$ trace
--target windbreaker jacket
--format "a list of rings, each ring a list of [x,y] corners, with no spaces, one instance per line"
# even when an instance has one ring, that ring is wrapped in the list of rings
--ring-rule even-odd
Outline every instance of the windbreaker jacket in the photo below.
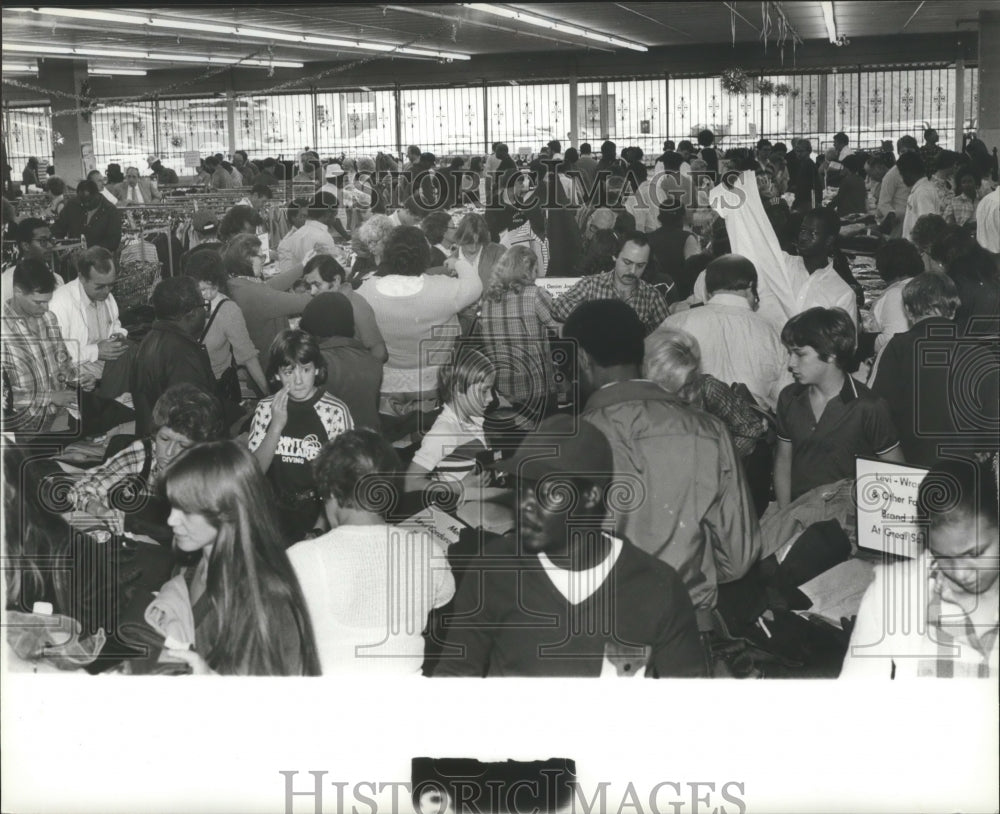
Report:
[[[581,416],[601,430],[610,441],[615,458],[615,479],[623,479],[622,497],[629,491],[628,479],[637,478],[642,487],[634,499],[609,500],[616,513],[616,530],[642,549],[673,567],[684,581],[698,615],[700,629],[705,630],[716,603],[718,583],[730,582],[744,576],[760,555],[760,532],[754,506],[733,442],[721,420],[686,405],[652,381],[634,380],[612,383],[591,395]]]
[[[50,301],[49,308],[56,318],[72,360],[74,364],[98,361],[99,349],[97,343],[88,343],[89,334],[86,308],[91,307],[80,278],[77,278],[56,289]],[[119,310],[113,294],[109,294],[106,301],[110,317],[110,325],[109,334],[127,334],[120,321]]]

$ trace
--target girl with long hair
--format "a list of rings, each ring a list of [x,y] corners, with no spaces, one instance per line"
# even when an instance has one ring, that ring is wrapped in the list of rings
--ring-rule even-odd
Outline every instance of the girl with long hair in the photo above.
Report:
[[[224,441],[197,445],[178,456],[166,472],[164,486],[172,510],[168,521],[174,532],[174,547],[187,555],[202,554],[198,565],[185,568],[164,586],[146,612],[146,620],[161,633],[191,647],[168,651],[190,664],[196,674],[277,675],[319,675],[320,669],[312,627],[299,585],[286,554],[271,492],[252,454],[236,442]]]

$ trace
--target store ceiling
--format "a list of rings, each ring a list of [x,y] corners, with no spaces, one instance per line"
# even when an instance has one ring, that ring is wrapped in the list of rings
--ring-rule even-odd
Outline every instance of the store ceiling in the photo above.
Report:
[[[614,46],[500,17],[458,4],[360,4],[335,5],[165,6],[130,8],[136,15],[167,17],[195,22],[232,24],[325,37],[342,38],[477,55],[553,52],[619,51]],[[34,54],[7,50],[11,43],[40,49],[53,46],[106,50],[125,49],[186,54],[208,54],[235,59],[254,57],[307,63],[351,61],[373,56],[373,52],[258,39],[244,39],[205,32],[133,26],[126,23],[73,19],[26,13],[6,3],[2,13],[4,63],[34,60]],[[765,27],[760,2],[667,2],[517,3],[506,7],[636,42],[649,47],[724,43],[759,40]],[[838,35],[848,38],[975,31],[979,10],[999,5],[988,0],[889,0],[840,0],[833,5]],[[779,8],[800,40],[829,41],[820,1],[770,3],[770,41],[776,41]],[[187,63],[87,57],[104,65],[162,70]],[[129,8],[96,6],[88,8],[127,13]],[[404,67],[410,60],[395,56]]]

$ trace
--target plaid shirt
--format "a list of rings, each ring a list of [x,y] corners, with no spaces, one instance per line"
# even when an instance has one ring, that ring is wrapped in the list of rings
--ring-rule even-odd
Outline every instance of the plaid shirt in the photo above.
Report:
[[[944,205],[943,216],[947,222],[959,226],[963,226],[970,220],[975,220],[976,210],[979,199],[973,200],[963,194],[951,196]]]
[[[496,388],[499,392],[518,405],[530,403],[556,390],[553,367],[546,328],[558,329],[558,324],[553,317],[551,296],[547,291],[531,284],[519,292],[507,291],[499,301],[484,296],[481,307],[480,326],[487,354],[497,368]]]
[[[35,319],[21,316],[8,301],[2,305],[2,344],[0,358],[14,412],[12,429],[40,428],[39,422],[45,415],[52,401],[52,393],[70,388],[74,369],[55,316],[50,310]]]
[[[633,308],[645,326],[647,335],[653,332],[668,315],[667,303],[661,294],[654,288],[641,280],[627,299],[620,296],[614,284],[614,269],[601,274],[585,277],[553,302],[552,314],[557,321],[564,322],[573,310],[585,301],[605,299],[620,299]]]
[[[697,380],[693,405],[721,419],[726,426],[741,456],[746,456],[752,453],[759,439],[763,437],[767,429],[767,421],[742,398],[736,394],[723,382],[707,374],[701,374]]]
[[[84,510],[91,501],[98,501],[106,507],[124,510],[130,508],[125,502],[135,502],[138,508],[140,498],[151,496],[155,494],[160,474],[154,446],[150,453],[152,459],[148,479],[143,483],[137,478],[145,468],[146,461],[145,442],[140,438],[100,466],[88,471],[73,485],[68,495],[69,499],[78,510]],[[112,506],[109,499],[115,486],[127,480],[136,483],[139,487],[133,495],[120,494],[115,502],[123,505]]]

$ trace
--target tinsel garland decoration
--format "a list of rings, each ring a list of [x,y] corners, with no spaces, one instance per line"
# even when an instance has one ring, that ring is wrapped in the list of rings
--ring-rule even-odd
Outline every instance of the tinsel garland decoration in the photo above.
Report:
[[[747,93],[750,88],[751,81],[749,76],[742,70],[738,68],[731,68],[722,72],[720,76],[720,82],[724,91],[732,95],[738,95]]]

